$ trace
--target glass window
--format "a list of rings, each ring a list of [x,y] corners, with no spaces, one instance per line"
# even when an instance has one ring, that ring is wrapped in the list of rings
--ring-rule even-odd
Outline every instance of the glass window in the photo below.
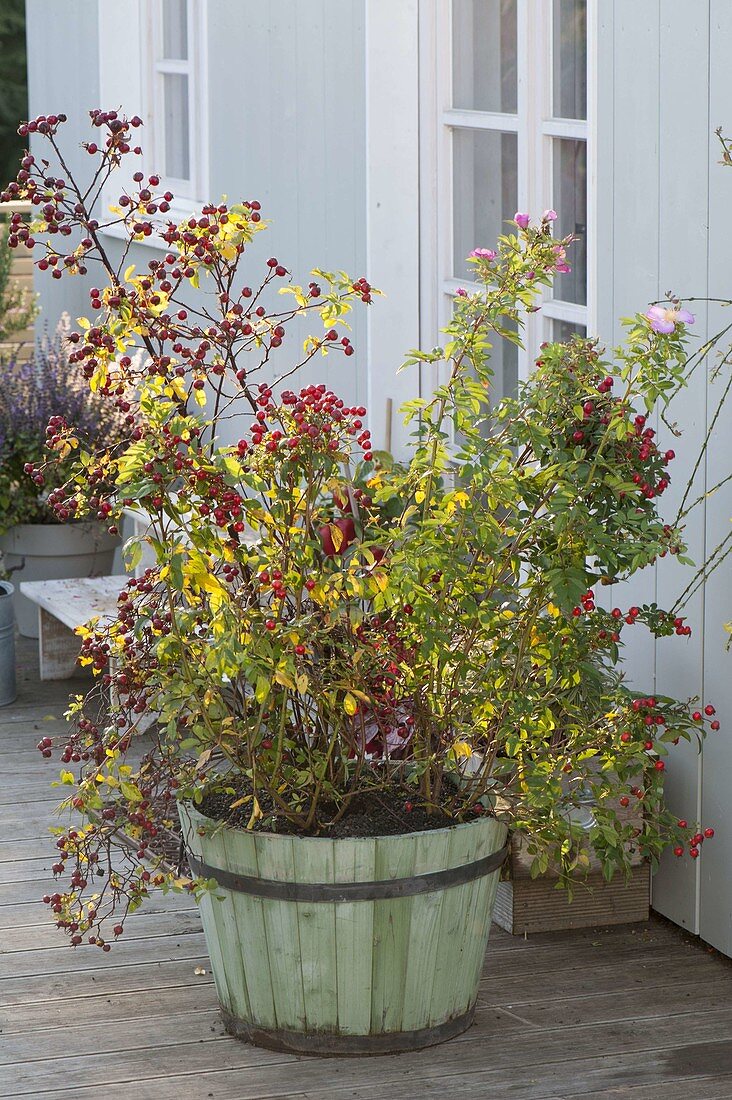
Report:
[[[564,343],[569,341],[575,335],[586,336],[586,326],[571,322],[558,320],[554,320],[551,324],[551,341],[559,343]]]
[[[169,60],[183,60],[188,58],[187,0],[163,0],[162,12],[163,34],[163,58]]]
[[[453,52],[453,106],[457,108],[507,113],[517,113],[517,0],[454,0],[452,20]]]
[[[186,180],[190,178],[190,151],[189,100],[188,75],[176,73],[162,73],[164,106],[165,166],[166,175],[178,179]]]
[[[553,0],[553,117],[572,119],[585,119],[587,115],[587,23],[586,0]]]
[[[475,247],[494,247],[497,237],[506,231],[505,222],[513,217],[517,206],[518,175],[517,152],[517,135],[497,131],[458,129],[453,134],[453,159],[454,239],[453,273],[456,278],[471,278],[471,269],[465,259]]]
[[[555,227],[555,235],[561,238],[573,233],[577,239],[571,246],[567,257],[572,269],[571,273],[557,276],[554,297],[566,301],[585,305],[587,300],[587,146],[584,140],[557,138],[552,140],[553,164],[553,201],[558,217]]]

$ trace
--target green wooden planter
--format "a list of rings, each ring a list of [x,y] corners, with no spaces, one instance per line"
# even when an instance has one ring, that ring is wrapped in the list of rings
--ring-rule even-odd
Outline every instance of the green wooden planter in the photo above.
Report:
[[[441,1042],[463,1032],[472,1021],[506,838],[506,827],[489,817],[439,830],[385,837],[333,840],[250,832],[213,823],[187,804],[178,808],[193,872],[216,880],[220,888],[202,898],[201,913],[211,964],[227,1031],[259,1045],[286,1051],[327,1055],[385,1053],[416,1049]]]

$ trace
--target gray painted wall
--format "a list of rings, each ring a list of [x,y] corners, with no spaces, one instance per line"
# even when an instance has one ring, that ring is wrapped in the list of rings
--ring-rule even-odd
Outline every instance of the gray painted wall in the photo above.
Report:
[[[314,0],[305,5],[294,0],[278,0],[277,4],[208,2],[208,33],[210,198],[258,198],[272,227],[256,241],[251,250],[252,280],[262,273],[267,256],[277,255],[299,282],[307,282],[312,267],[347,271],[355,276],[366,274],[366,161],[364,0],[343,5],[337,0]],[[73,169],[89,170],[78,143],[88,138],[86,111],[94,106],[112,107],[120,104],[100,104],[98,0],[27,0],[31,114],[65,111],[71,120],[62,131]],[[339,355],[316,359],[295,383],[324,382],[352,404],[367,400],[367,320],[365,307],[354,311],[352,339],[358,353],[349,359]],[[73,317],[88,312],[87,280],[54,280],[36,273],[43,319],[53,326],[64,309]],[[155,252],[147,246],[135,246],[129,260],[143,269]],[[122,70],[126,53],[140,45],[122,40],[119,44]],[[119,256],[120,242],[106,238],[111,255]],[[290,357],[302,343],[292,338]],[[120,0],[120,6],[136,0]]]
[[[699,0],[693,6],[683,0],[603,0],[599,6],[598,107],[599,332],[609,343],[620,339],[619,318],[641,310],[670,290],[684,296],[732,297],[729,263],[732,243],[729,209],[732,198],[732,169],[720,167],[720,147],[713,131],[721,124],[732,131],[732,7],[724,0]],[[732,655],[725,651],[724,623],[732,618],[732,559],[728,559],[687,607],[694,635],[652,644],[638,637],[631,650],[627,668],[639,685],[652,683],[655,672],[658,692],[685,696],[699,695],[715,703],[724,728],[710,736],[700,757],[693,746],[678,746],[669,763],[667,790],[672,809],[690,821],[699,818],[717,831],[696,863],[668,857],[654,880],[653,907],[732,955],[732,805],[728,796],[732,769]],[[669,517],[673,517],[730,369],[727,365],[714,380],[711,367],[698,370],[670,414],[685,434],[676,442],[661,424],[659,437],[676,450],[673,489],[663,498]],[[690,517],[687,533],[691,556],[698,561],[730,531],[732,491],[727,485]],[[663,560],[654,576],[613,597],[622,607],[643,598],[670,607],[689,579],[675,560]],[[694,498],[730,471],[731,405],[716,426],[714,441],[694,483]],[[731,319],[719,307],[695,303],[694,345],[699,346]]]
[[[64,129],[64,138],[68,151],[68,163],[73,172],[83,171],[89,158],[80,148],[80,142],[87,138],[88,110],[99,106],[99,89],[97,0],[74,0],[61,6],[49,0],[26,0],[27,24],[29,117],[51,113],[67,113],[69,120]],[[41,309],[35,330],[46,324],[53,330],[64,310],[74,319],[88,308],[88,297],[82,278],[55,280],[36,271],[35,283]],[[34,139],[33,150],[37,153],[44,144]]]

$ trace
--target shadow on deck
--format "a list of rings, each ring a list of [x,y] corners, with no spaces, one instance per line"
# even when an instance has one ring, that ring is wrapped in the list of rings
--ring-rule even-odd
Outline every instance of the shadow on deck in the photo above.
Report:
[[[554,1100],[587,1096],[599,1100],[711,1100],[732,1097],[732,965],[662,920],[607,929],[541,934],[523,940],[493,928],[474,1026],[457,1040],[421,1053],[366,1059],[296,1058],[250,1047],[226,1036],[221,1025],[197,912],[186,897],[159,898],[130,919],[124,938],[109,956],[85,945],[72,952],[39,901],[49,882],[53,848],[46,831],[57,793],[49,785],[59,768],[41,759],[34,746],[43,734],[59,731],[66,696],[84,682],[39,683],[34,644],[21,640],[19,647],[19,698],[0,712],[0,1097],[103,1098],[261,1100],[419,1100],[426,1096],[464,1100]]]

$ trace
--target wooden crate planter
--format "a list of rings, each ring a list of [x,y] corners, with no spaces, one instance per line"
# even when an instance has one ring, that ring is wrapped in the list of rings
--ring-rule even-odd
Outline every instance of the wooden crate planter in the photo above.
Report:
[[[564,889],[557,889],[558,876],[550,872],[535,879],[530,876],[531,859],[520,841],[514,837],[502,880],[498,886],[493,919],[502,928],[514,934],[519,934],[627,923],[648,920],[650,900],[650,869],[647,862],[637,860],[628,883],[622,875],[616,875],[610,883],[606,882],[595,858],[586,878],[577,882],[570,902]]]
[[[201,899],[202,918],[213,973],[228,1032],[261,1045],[291,1052],[326,1054],[374,1054],[416,1049],[443,1041],[465,1030],[472,1021],[506,835],[505,827],[490,817],[440,830],[369,839],[327,839],[273,835],[215,825],[185,804],[179,810],[193,873],[218,880],[219,888]]]

